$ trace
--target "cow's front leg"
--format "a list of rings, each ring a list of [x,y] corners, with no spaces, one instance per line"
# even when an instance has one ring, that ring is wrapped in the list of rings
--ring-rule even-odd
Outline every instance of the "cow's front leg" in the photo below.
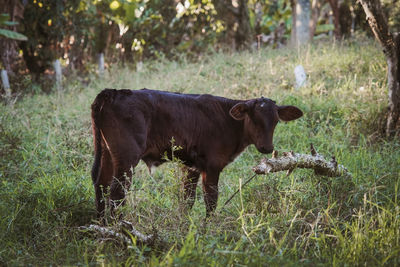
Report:
[[[206,207],[206,215],[208,218],[215,209],[216,209],[218,197],[218,182],[219,178],[220,170],[212,169],[202,173],[202,179],[204,198],[205,203]]]
[[[195,201],[196,195],[196,189],[198,181],[200,174],[200,172],[194,168],[184,167],[183,169],[186,174],[186,175],[183,180],[184,202],[185,200],[186,207],[188,210],[191,209]]]

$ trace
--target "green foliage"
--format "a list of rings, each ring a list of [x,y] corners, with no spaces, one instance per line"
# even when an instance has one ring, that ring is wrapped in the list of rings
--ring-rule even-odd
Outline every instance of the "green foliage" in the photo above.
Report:
[[[400,264],[400,207],[399,203],[400,171],[400,140],[381,140],[379,133],[379,116],[387,105],[385,61],[379,47],[361,40],[342,44],[322,43],[301,51],[260,49],[256,52],[206,55],[196,63],[190,63],[183,57],[178,61],[157,60],[146,62],[140,72],[114,66],[103,80],[94,79],[88,86],[71,80],[62,94],[37,94],[22,99],[13,106],[0,103],[0,265],[124,265],[143,266],[200,265],[204,266],[325,265],[386,265],[395,266]],[[353,175],[353,179],[321,177],[308,170],[295,170],[290,176],[280,173],[256,177],[246,188],[239,185],[253,173],[251,169],[263,156],[252,145],[222,172],[220,180],[220,197],[216,215],[205,221],[205,208],[199,185],[197,201],[189,213],[180,207],[180,163],[175,160],[161,166],[151,176],[143,162],[138,165],[123,213],[141,232],[150,233],[156,228],[161,241],[151,247],[138,245],[126,246],[81,232],[77,226],[89,224],[95,218],[94,195],[90,177],[90,168],[93,158],[90,119],[90,105],[97,93],[110,85],[116,88],[152,88],[191,93],[207,93],[241,99],[262,96],[269,97],[281,104],[297,105],[305,112],[304,117],[297,121],[278,125],[274,139],[275,147],[280,151],[308,152],[310,142],[325,156],[335,155],[339,163],[347,167]],[[302,63],[308,75],[308,85],[299,89],[294,88],[293,67]],[[221,205],[240,187],[240,192],[226,208]]]
[[[6,38],[11,39],[22,41],[26,41],[27,39],[28,38],[24,35],[20,33],[13,31],[5,29],[0,29],[0,36],[2,36]],[[9,26],[14,26],[18,24],[18,23],[10,21],[8,21],[9,19],[9,15],[7,14],[0,14],[0,27]]]
[[[0,29],[0,36],[2,36],[6,38],[11,39],[22,41],[26,41],[27,39],[28,38],[24,35],[17,32],[5,29]]]
[[[334,25],[332,24],[320,24],[316,26],[316,34],[330,32],[328,31],[333,31],[334,29]]]
[[[210,0],[194,0],[178,2],[170,0],[168,1],[148,1],[144,0],[128,1],[104,1],[97,3],[97,7],[101,9],[107,17],[116,23],[119,27],[121,38],[121,43],[125,56],[128,61],[136,60],[142,60],[143,57],[158,57],[164,54],[170,56],[176,53],[186,53],[195,55],[209,45],[214,44],[222,27],[221,22],[215,19],[216,12]]]
[[[90,1],[83,1],[75,0],[71,1],[55,0],[43,0],[35,1],[28,1],[28,3],[24,8],[23,20],[21,22],[21,31],[28,37],[28,41],[22,45],[24,59],[27,66],[31,73],[36,74],[41,74],[51,65],[52,61],[58,58],[63,58],[68,52],[71,63],[82,65],[80,61],[85,60],[85,49],[90,43],[93,34],[89,26],[97,22],[95,15],[95,10]]]
[[[83,69],[86,63],[96,57],[98,53],[105,53],[108,57],[106,62],[130,62],[141,61],[145,57],[172,57],[182,53],[190,54],[194,56],[201,52],[207,51],[209,47],[215,44],[223,27],[220,21],[215,18],[216,12],[210,0],[190,0],[179,2],[172,0],[165,1],[129,0],[122,1],[112,0],[97,1],[81,0],[68,1],[60,0],[53,1],[47,0],[29,1],[25,7],[20,29],[29,39],[22,47],[25,63],[32,74],[41,74],[51,67],[51,62],[57,58],[65,59],[64,63],[72,69]]]
[[[89,62],[95,62],[99,53],[105,53],[107,64],[118,63],[136,63],[147,58],[161,58],[178,59],[182,53],[191,58],[196,58],[200,55],[221,48],[227,44],[226,32],[228,32],[217,13],[212,0],[93,0],[74,0],[70,1],[60,0],[29,0],[24,7],[24,11],[18,31],[24,34],[29,40],[25,43],[21,44],[25,65],[34,76],[35,80],[39,80],[39,76],[51,68],[51,64],[54,59],[60,58],[68,73],[78,70],[86,74],[89,70]],[[287,0],[270,1],[264,0],[249,0],[247,4],[252,35],[249,39],[255,42],[259,34],[270,35],[273,40],[268,42],[274,46],[285,42],[289,36],[292,25],[291,2]],[[325,4],[315,33],[323,33],[332,30],[333,25],[328,23],[325,14],[330,5]],[[395,30],[399,24],[395,15],[399,5],[384,1],[385,9],[389,15],[389,23]],[[356,29],[363,28],[365,30],[369,28],[364,22],[363,11],[358,9],[356,4],[355,9],[356,15],[355,22]],[[0,28],[0,36],[6,36],[10,38],[25,39],[20,34]]]
[[[392,33],[399,32],[400,30],[400,19],[398,15],[400,11],[400,3],[386,0],[383,0],[381,3],[385,14],[388,20],[388,24]]]
[[[287,35],[290,31],[292,26],[292,15],[290,1],[286,0],[270,1],[259,1],[253,0],[249,2],[250,21],[252,26],[255,30],[258,35],[262,33],[267,34],[273,33],[282,23],[284,26],[285,32]]]

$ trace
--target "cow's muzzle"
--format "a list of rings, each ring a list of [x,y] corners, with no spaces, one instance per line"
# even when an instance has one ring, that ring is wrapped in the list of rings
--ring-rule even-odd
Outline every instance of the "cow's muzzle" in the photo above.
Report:
[[[258,150],[259,152],[264,154],[268,154],[272,153],[274,149],[272,145],[272,147],[267,147],[261,146],[263,147],[259,147]]]

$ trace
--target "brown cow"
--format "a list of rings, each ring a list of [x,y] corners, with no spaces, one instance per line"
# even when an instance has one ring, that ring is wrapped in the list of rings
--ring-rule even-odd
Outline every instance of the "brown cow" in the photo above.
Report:
[[[287,121],[295,120],[303,115],[302,111],[294,106],[277,106],[273,100],[264,98],[245,100],[235,100],[209,95],[183,94],[144,89],[135,91],[125,90],[105,89],[97,96],[92,105],[92,124],[94,136],[95,152],[95,158],[92,170],[92,177],[96,194],[96,205],[99,218],[103,217],[105,208],[104,195],[108,188],[111,201],[111,211],[117,205],[122,202],[125,196],[125,189],[129,188],[133,170],[141,158],[150,167],[160,165],[163,161],[163,154],[171,155],[171,139],[174,138],[175,144],[183,148],[173,153],[187,166],[187,175],[184,179],[184,195],[189,207],[193,206],[198,179],[201,172],[206,212],[207,216],[216,208],[218,193],[218,186],[219,174],[227,164],[231,162],[250,144],[254,144],[260,153],[271,153],[273,149],[273,133],[278,120]]]

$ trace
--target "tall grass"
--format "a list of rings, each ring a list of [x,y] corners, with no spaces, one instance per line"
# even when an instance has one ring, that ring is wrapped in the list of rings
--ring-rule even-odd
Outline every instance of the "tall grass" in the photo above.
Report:
[[[184,57],[177,61],[158,60],[145,63],[141,72],[113,65],[103,80],[92,76],[88,86],[69,80],[63,93],[37,94],[26,96],[12,105],[1,103],[0,108],[0,239],[0,265],[60,265],[117,264],[158,266],[163,265],[209,265],[213,266],[238,265],[400,265],[400,211],[399,200],[400,178],[400,141],[381,139],[381,128],[387,103],[386,68],[383,56],[379,48],[369,41],[358,40],[341,43],[320,43],[300,51],[263,49],[259,51],[230,54],[217,53],[203,56],[196,62],[190,62]],[[152,176],[142,162],[138,166],[123,214],[141,231],[149,233],[156,229],[161,240],[152,247],[136,245],[126,247],[118,243],[81,232],[78,227],[92,222],[95,218],[94,195],[90,177],[93,150],[90,123],[90,105],[97,93],[106,87],[139,89],[143,87],[189,93],[207,93],[241,99],[263,96],[272,98],[281,104],[298,105],[305,113],[303,119],[277,126],[274,143],[277,150],[307,153],[312,142],[323,155],[335,155],[339,163],[345,165],[353,174],[353,179],[320,177],[307,170],[295,170],[290,176],[280,173],[257,177],[246,187],[241,186],[246,178],[253,174],[251,169],[263,156],[251,146],[221,173],[219,204],[215,216],[205,221],[205,209],[200,186],[196,203],[191,211],[186,214],[180,204],[180,165],[176,161],[160,166]],[[302,63],[308,75],[307,86],[294,90],[293,68]],[[241,192],[226,207],[222,205],[238,187]]]

